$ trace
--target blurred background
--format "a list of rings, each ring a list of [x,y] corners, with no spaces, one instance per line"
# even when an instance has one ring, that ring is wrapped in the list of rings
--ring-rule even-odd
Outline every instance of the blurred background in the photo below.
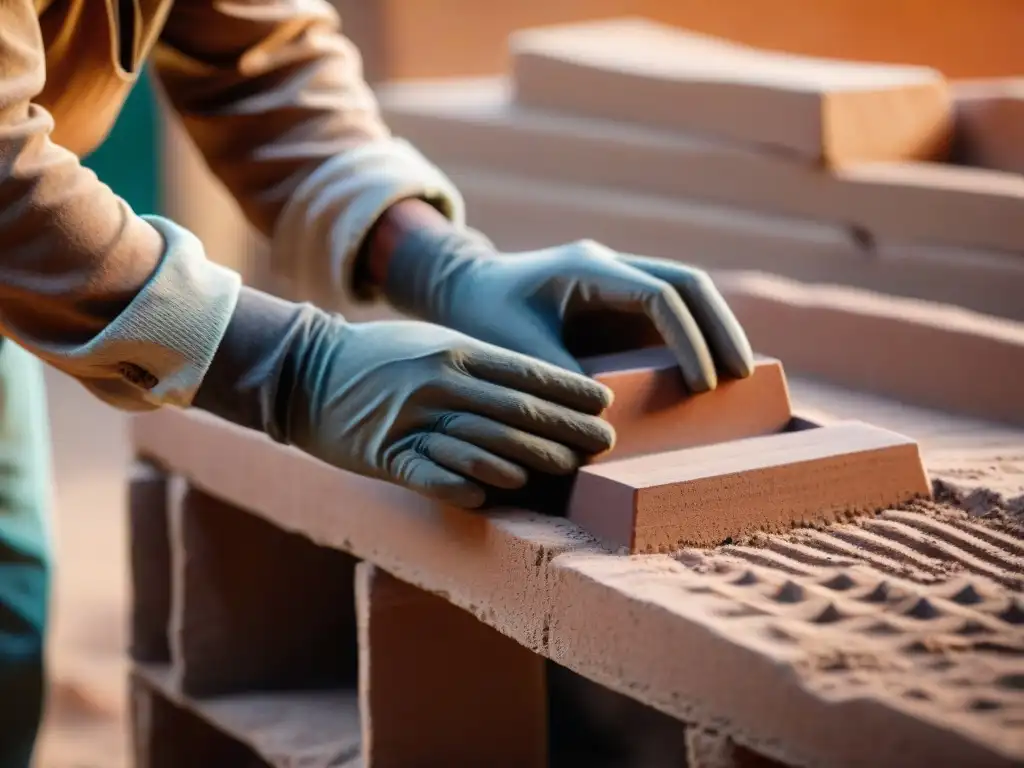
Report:
[[[920,64],[934,67],[951,79],[990,78],[1024,74],[1024,47],[1019,44],[1024,21],[1019,0],[582,0],[528,0],[502,4],[447,0],[336,0],[348,34],[362,49],[367,76],[374,84],[407,79],[495,76],[506,72],[508,33],[520,28],[573,21],[634,15],[775,50],[853,60]],[[57,558],[51,657],[53,688],[48,719],[37,762],[43,768],[120,768],[127,765],[124,726],[126,568],[123,501],[128,454],[124,416],[96,402],[78,384],[47,370],[57,491]],[[233,203],[209,173],[177,123],[165,111],[148,75],[142,77],[104,146],[85,161],[140,213],[161,212],[197,232],[212,258],[239,269],[252,283],[268,282],[263,246],[249,231]]]

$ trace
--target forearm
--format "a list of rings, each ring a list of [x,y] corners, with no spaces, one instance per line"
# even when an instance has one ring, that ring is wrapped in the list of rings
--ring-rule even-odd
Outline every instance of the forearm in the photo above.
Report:
[[[13,339],[32,353],[79,380],[99,396],[124,408],[148,408],[165,403],[188,404],[203,376],[233,308],[239,283],[237,275],[207,262],[197,239],[167,222],[140,218],[72,154],[51,142],[52,117],[33,102],[45,83],[45,57],[34,4],[29,0],[9,0],[0,5],[0,158],[0,335]]]
[[[463,218],[461,198],[449,179],[409,144],[391,136],[363,74],[358,50],[341,33],[337,14],[325,0],[244,0],[231,3],[212,3],[207,0],[177,0],[155,56],[157,72],[182,120],[212,169],[234,195],[252,223],[270,239],[272,268],[290,281],[297,295],[347,311],[347,306],[372,297],[372,286],[355,278],[356,261],[371,228],[391,206],[410,198],[424,199],[458,225]]]

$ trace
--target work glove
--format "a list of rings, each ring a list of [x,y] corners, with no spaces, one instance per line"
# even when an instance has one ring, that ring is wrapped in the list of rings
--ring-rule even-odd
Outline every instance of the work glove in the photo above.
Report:
[[[565,344],[566,331],[587,334],[587,318],[601,312],[643,313],[676,357],[688,388],[695,393],[715,388],[719,371],[739,379],[753,372],[753,352],[741,326],[706,273],[678,263],[617,253],[595,242],[583,241],[528,253],[500,254],[487,240],[471,231],[423,228],[405,235],[390,259],[385,291],[390,302],[405,313],[437,323],[499,346],[539,358],[573,372],[582,369]]]
[[[354,324],[307,306],[298,333],[293,332],[278,394],[281,399],[272,435],[333,466],[397,484],[467,509],[483,505],[492,490],[507,491],[523,488],[531,471],[556,475],[571,474],[585,457],[608,450],[614,442],[614,431],[598,414],[611,403],[611,391],[591,379],[435,325],[413,321]]]

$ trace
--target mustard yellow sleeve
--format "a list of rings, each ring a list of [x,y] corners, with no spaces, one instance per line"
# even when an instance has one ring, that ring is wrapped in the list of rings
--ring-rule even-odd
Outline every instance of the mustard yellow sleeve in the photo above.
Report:
[[[0,0],[0,335],[12,339],[32,353],[74,377],[110,403],[125,408],[149,408],[165,404],[190,404],[231,316],[239,288],[238,276],[207,261],[197,239],[166,220],[141,218],[90,171],[82,167],[75,155],[51,142],[52,117],[33,101],[41,92],[46,78],[44,49],[33,0]]]
[[[460,225],[464,216],[461,196],[446,176],[407,143],[392,136],[381,119],[375,98],[362,75],[361,57],[350,41],[341,34],[339,16],[325,0],[176,0],[154,57],[158,78],[212,170],[236,197],[250,221],[270,239],[275,271],[290,277],[305,295],[317,297],[343,311],[347,303],[372,297],[360,292],[352,280],[354,259],[369,229],[387,208],[403,198],[424,198]]]

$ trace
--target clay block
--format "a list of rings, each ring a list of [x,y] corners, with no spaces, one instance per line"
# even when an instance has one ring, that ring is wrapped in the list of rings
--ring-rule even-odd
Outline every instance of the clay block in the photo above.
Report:
[[[832,173],[732,142],[666,133],[623,124],[539,113],[510,104],[507,82],[495,79],[396,84],[378,91],[388,124],[445,167],[507,172],[521,179],[570,183],[681,199],[685,202],[706,201],[744,208],[744,227],[752,210],[778,213],[856,230],[857,240],[928,243],[1019,253],[1024,245],[1024,178],[1011,174],[932,163],[871,163]]]
[[[175,685],[173,671],[165,665],[138,665],[131,671],[133,687],[145,689],[164,708],[170,708],[224,736],[251,755],[251,762],[244,764],[244,768],[294,768],[298,766],[313,768],[362,768],[359,743],[360,731],[357,694],[355,689],[288,691],[225,696],[207,700],[198,700],[183,694]],[[151,768],[181,768],[185,766],[231,766],[230,763],[200,761],[193,762],[154,763]],[[144,718],[134,718],[133,730],[136,743],[147,743],[149,729]],[[139,768],[151,765],[139,763]]]
[[[199,412],[164,409],[131,420],[134,448],[235,504],[323,543],[370,559],[407,582],[440,595],[515,640],[590,679],[687,722],[742,736],[742,743],[764,755],[793,765],[828,765],[836,768],[977,765],[1014,767],[1024,760],[1020,725],[1013,717],[1024,695],[1016,683],[1024,551],[1017,536],[1004,532],[999,515],[972,516],[945,503],[924,503],[843,524],[751,537],[722,548],[637,557],[610,556],[569,522],[511,510],[483,515],[443,507],[396,487],[334,470],[260,435]],[[916,425],[926,450],[967,450],[997,466],[1018,451],[1024,431],[988,425],[789,377],[799,414],[802,402],[847,418],[869,418],[883,425]]]
[[[168,527],[168,478],[157,466],[143,460],[138,460],[132,465],[128,491],[130,584],[131,588],[130,617],[130,655],[134,660],[146,662],[166,662],[170,660],[168,629],[171,612],[171,555]]]
[[[955,158],[960,162],[978,167],[1024,174],[1024,78],[1007,78],[1005,79],[963,81],[952,83],[952,90],[955,101],[956,122]]]
[[[357,597],[360,650],[360,700],[363,735],[363,758],[366,768],[472,765],[524,767],[547,765],[547,719],[544,659],[442,598],[400,581],[374,566],[364,563],[357,568]]]
[[[789,370],[853,388],[883,394],[901,401],[1014,424],[1024,424],[1019,383],[1024,375],[1024,325],[955,308],[884,296],[849,288],[810,286],[773,276],[749,274],[717,275],[716,283],[745,328],[754,347],[786,361]]]
[[[715,136],[790,152],[795,156],[836,166],[858,161],[937,160],[947,157],[953,129],[951,96],[941,73],[927,68],[814,59],[762,50],[637,19],[620,19],[518,31],[509,38],[516,103],[531,107],[647,125],[656,128]]]
[[[603,416],[616,428],[617,440],[615,448],[601,460],[619,459],[779,432],[784,429],[792,416],[788,390],[781,363],[768,359],[758,360],[753,376],[740,380],[722,379],[714,391],[693,396],[688,392],[677,363],[667,348],[649,348],[636,351],[591,358],[582,361],[585,372],[610,387],[615,395],[614,402]]]
[[[191,696],[212,696],[251,690],[333,686],[354,681],[356,668],[356,641],[353,585],[355,558],[315,544],[306,537],[277,528],[260,518],[191,487],[173,511],[174,599],[171,626],[171,648],[179,690]]]
[[[181,768],[185,766],[216,766],[220,768],[270,768],[270,764],[261,760],[247,747],[186,709],[175,704],[154,687],[140,674],[133,672],[129,674],[131,736],[134,768]]]
[[[470,223],[506,251],[523,251],[588,237],[620,250],[683,261],[708,270],[761,270],[804,282],[843,285],[909,298],[949,304],[1000,317],[1024,321],[1024,261],[1015,253],[881,241],[865,250],[847,228],[682,201],[541,181],[527,181],[507,176],[449,167],[447,173],[458,185],[466,201]]]
[[[630,552],[668,551],[683,546],[712,546],[756,532],[769,532],[845,519],[854,514],[867,514],[917,498],[930,497],[931,491],[917,445],[912,439],[867,425],[851,423],[740,440],[588,466],[578,472],[567,517],[611,546],[627,548]]]
[[[704,729],[693,727],[686,730],[687,752],[686,768],[783,768],[782,764],[762,756],[738,745],[727,735]]]

